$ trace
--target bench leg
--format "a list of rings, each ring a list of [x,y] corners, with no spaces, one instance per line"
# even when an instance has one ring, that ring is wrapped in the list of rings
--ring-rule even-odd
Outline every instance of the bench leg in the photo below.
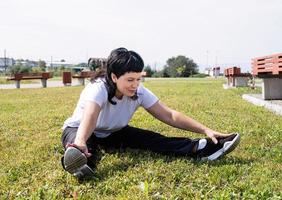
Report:
[[[248,85],[248,77],[235,77],[235,87],[247,87]]]
[[[264,100],[281,100],[282,98],[282,79],[278,78],[265,78],[263,79],[262,90],[262,96]]]
[[[19,90],[20,86],[20,80],[16,80],[16,88],[18,88]]]
[[[47,86],[47,79],[41,79],[43,89],[44,88],[48,87]]]

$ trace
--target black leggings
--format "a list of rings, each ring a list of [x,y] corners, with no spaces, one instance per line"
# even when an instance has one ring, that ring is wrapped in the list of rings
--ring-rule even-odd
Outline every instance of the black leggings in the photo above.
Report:
[[[198,139],[192,139],[181,137],[167,137],[155,132],[141,129],[129,126],[126,126],[120,130],[112,133],[112,134],[105,138],[99,138],[92,134],[87,142],[87,146],[90,153],[94,153],[98,146],[109,148],[128,148],[148,150],[159,153],[167,154],[171,154],[185,156],[193,156],[198,144]],[[74,142],[78,128],[74,127],[66,127],[63,132],[62,139],[62,143],[65,149],[66,145]]]

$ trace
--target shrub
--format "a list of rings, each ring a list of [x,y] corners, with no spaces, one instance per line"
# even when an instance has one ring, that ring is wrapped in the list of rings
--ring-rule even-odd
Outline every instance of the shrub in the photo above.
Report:
[[[204,78],[209,76],[209,75],[202,73],[198,73],[200,74],[196,74],[191,77],[198,78]]]

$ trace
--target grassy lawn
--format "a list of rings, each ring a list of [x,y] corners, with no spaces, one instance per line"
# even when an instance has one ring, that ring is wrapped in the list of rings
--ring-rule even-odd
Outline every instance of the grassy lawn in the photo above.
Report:
[[[54,77],[53,77],[47,80],[50,81],[62,81],[62,76],[56,76]]]
[[[255,106],[243,100],[240,96],[245,93],[255,93],[261,91],[244,88],[226,90],[222,88],[223,79],[150,79],[143,84],[153,91],[165,104],[194,118],[211,128],[224,132],[241,132],[241,143],[236,150],[224,158],[214,162],[199,162],[183,157],[176,157],[160,155],[145,151],[128,149],[124,151],[101,152],[101,160],[96,170],[95,178],[81,183],[69,174],[63,171],[60,162],[63,151],[60,140],[61,134],[61,127],[65,119],[71,115],[83,87],[50,88],[38,89],[0,90],[0,189],[0,199],[102,199],[265,199],[282,199],[282,118],[260,107]],[[146,113],[144,109],[140,108],[130,123],[135,126],[146,128],[156,131],[168,136],[175,136],[202,137],[200,135],[172,128],[154,119]]]

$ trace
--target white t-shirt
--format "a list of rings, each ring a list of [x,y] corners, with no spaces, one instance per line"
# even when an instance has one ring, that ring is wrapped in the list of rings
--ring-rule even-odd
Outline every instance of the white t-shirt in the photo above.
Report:
[[[80,98],[72,116],[65,121],[63,128],[64,130],[67,126],[72,127],[79,127],[81,122],[85,105],[87,101],[96,102],[101,108],[96,125],[94,132],[97,137],[107,137],[113,132],[117,131],[126,126],[136,110],[140,105],[146,109],[150,107],[159,100],[151,91],[144,87],[140,84],[137,90],[138,99],[134,100],[124,95],[122,99],[118,99],[114,96],[112,100],[116,102],[116,105],[112,105],[108,100],[108,95],[106,87],[103,79],[97,79],[96,81],[87,85],[81,93]]]

